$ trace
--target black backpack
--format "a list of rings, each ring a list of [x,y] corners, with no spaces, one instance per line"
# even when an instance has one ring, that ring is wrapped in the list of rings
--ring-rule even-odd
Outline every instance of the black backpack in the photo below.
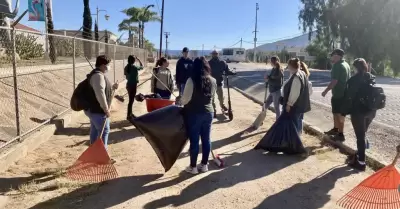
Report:
[[[91,73],[87,75],[87,78],[77,85],[76,89],[74,91],[70,101],[70,106],[72,110],[77,111],[88,110],[90,106],[90,102],[88,98],[89,98],[92,91],[90,83],[90,79],[91,77],[94,73],[98,73],[98,71],[92,71]]]
[[[366,82],[362,87],[361,89],[362,89],[360,93],[360,100],[361,104],[369,110],[377,110],[382,109],[385,107],[386,103],[386,96],[382,87],[375,86],[375,83]]]

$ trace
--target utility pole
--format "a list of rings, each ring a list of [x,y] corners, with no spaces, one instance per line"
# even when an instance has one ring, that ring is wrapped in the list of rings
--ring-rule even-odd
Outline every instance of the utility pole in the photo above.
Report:
[[[160,36],[160,45],[159,54],[159,58],[161,58],[162,50],[162,45],[163,33],[163,29],[164,13],[164,0],[162,0],[161,16],[161,21]]]
[[[257,39],[257,34],[258,30],[257,32],[258,15],[259,6],[257,2],[256,4],[256,15],[255,28],[254,35],[255,33],[254,40],[254,48],[253,52],[254,52],[253,58],[253,62],[256,62],[256,55]]]
[[[240,44],[240,48],[242,48],[243,39],[241,37]]]
[[[170,33],[171,32],[165,32],[164,35],[165,33],[166,43],[165,56],[168,60],[168,42],[169,44],[168,40]]]

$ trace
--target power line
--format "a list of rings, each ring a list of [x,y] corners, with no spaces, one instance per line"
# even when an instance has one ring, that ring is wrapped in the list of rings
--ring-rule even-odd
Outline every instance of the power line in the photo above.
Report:
[[[161,9],[160,9],[158,0],[155,0],[156,5],[159,12],[160,13],[161,13]]]

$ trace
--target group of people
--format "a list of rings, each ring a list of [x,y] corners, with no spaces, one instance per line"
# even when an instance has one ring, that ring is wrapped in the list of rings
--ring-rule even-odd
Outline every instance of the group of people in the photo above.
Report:
[[[193,60],[188,57],[189,50],[185,47],[182,51],[183,56],[177,61],[175,82],[179,93],[179,102],[183,105],[185,121],[190,142],[190,164],[186,171],[193,174],[200,172],[206,172],[208,168],[207,164],[211,149],[210,139],[212,120],[216,115],[215,94],[217,94],[222,112],[227,111],[224,101],[223,89],[224,75],[234,75],[225,61],[220,59],[217,51],[212,51],[212,57],[208,62],[205,57],[200,57]],[[374,84],[374,76],[369,73],[369,69],[365,60],[361,58],[354,60],[353,65],[357,71],[352,77],[349,64],[343,59],[344,51],[336,48],[331,55],[331,59],[333,63],[332,73],[332,81],[322,94],[323,97],[332,89],[332,110],[334,117],[334,128],[326,133],[333,136],[333,140],[344,141],[343,129],[345,116],[349,114],[357,137],[357,154],[349,161],[349,165],[360,170],[365,170],[365,152],[366,144],[365,135],[369,125],[375,117],[376,111],[364,107],[360,101],[359,94],[364,84]],[[311,111],[310,96],[312,89],[309,80],[310,72],[306,64],[297,58],[293,58],[289,60],[287,67],[290,72],[290,77],[284,82],[283,68],[278,57],[273,57],[269,60],[273,68],[270,73],[265,75],[265,80],[268,84],[270,94],[264,104],[267,108],[273,103],[275,108],[277,120],[283,114],[289,115],[299,135],[302,134],[304,113]],[[118,88],[118,83],[112,84],[105,75],[109,69],[110,60],[103,55],[96,58],[96,67],[87,77],[93,90],[89,98],[90,108],[84,111],[90,120],[90,142],[93,143],[101,133],[103,141],[106,147],[110,130],[109,120],[110,114],[109,110],[114,90]],[[174,90],[174,83],[171,71],[168,69],[169,63],[167,59],[160,58],[152,72],[151,85],[152,92],[166,99],[170,99],[171,95]],[[124,72],[127,79],[127,88],[129,99],[127,114],[128,119],[133,116],[132,109],[139,81],[138,72],[144,68],[142,62],[136,56],[128,56],[128,63],[125,67]],[[202,143],[202,162],[197,166],[197,159],[199,152],[199,144],[200,138]],[[134,64],[139,61],[139,66]]]
[[[341,49],[336,49],[331,54],[331,60],[333,64],[331,72],[331,82],[322,93],[322,96],[325,97],[329,91],[332,91],[331,105],[332,109],[334,124],[334,128],[324,133],[333,137],[332,139],[339,142],[344,142],[345,138],[343,133],[346,115],[350,115],[357,142],[357,153],[348,159],[348,165],[356,169],[363,171],[366,169],[365,156],[365,151],[370,145],[366,139],[366,133],[376,114],[376,108],[369,107],[363,100],[366,94],[371,93],[366,91],[372,90],[368,87],[375,85],[375,77],[370,72],[370,68],[364,58],[358,58],[353,61],[355,71],[352,76],[350,65],[344,59],[345,52]]]

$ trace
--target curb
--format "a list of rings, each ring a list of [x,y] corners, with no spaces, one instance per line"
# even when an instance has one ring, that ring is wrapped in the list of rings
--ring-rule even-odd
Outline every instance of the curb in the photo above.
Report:
[[[4,154],[0,155],[0,172],[4,172],[14,163],[23,158],[27,156],[28,153],[38,148],[42,144],[48,141],[58,131],[63,129],[69,125],[74,119],[84,114],[83,111],[78,112],[67,110],[64,114],[51,120],[48,124],[43,126],[43,127],[21,139],[21,142],[16,141],[8,146],[8,150]],[[126,81],[121,81],[119,88],[115,91],[116,94],[125,88]],[[146,72],[149,67],[147,67],[139,73],[139,76]],[[110,106],[113,107],[115,99],[113,98]],[[7,147],[3,148],[7,150]]]
[[[309,134],[317,137],[320,141],[328,143],[332,146],[339,149],[340,152],[347,155],[352,155],[357,152],[356,151],[350,147],[341,143],[336,142],[330,139],[330,137],[325,134],[324,133],[324,132],[317,127],[311,125],[305,120],[303,121],[304,125],[304,131]],[[385,164],[366,154],[366,164],[370,167],[375,171],[380,169],[386,166]],[[240,93],[247,98],[258,104],[263,105],[263,102],[249,94],[240,89],[236,87],[232,86],[233,89]],[[270,110],[275,113],[275,109],[273,107],[269,107],[269,111]]]

